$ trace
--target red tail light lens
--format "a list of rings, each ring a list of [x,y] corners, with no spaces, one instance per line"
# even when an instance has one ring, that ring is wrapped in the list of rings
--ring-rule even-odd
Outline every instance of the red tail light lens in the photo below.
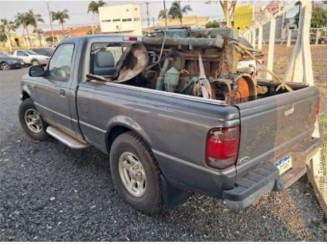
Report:
[[[225,169],[234,165],[235,165],[237,157],[239,144],[239,126],[235,127],[227,128],[217,128],[210,130],[208,136],[207,140],[206,157],[206,162],[209,167],[220,169]]]
[[[137,41],[137,37],[129,37],[129,41]]]

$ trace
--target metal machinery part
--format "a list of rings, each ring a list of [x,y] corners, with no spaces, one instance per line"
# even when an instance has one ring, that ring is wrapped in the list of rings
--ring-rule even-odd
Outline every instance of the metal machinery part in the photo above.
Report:
[[[119,66],[118,77],[110,82],[127,82],[132,85],[134,80],[141,79],[146,83],[145,87],[170,92],[175,92],[183,94],[202,97],[206,99],[215,99],[222,100],[229,104],[245,102],[251,100],[256,99],[257,95],[256,85],[256,80],[249,73],[237,71],[237,63],[241,60],[249,59],[249,55],[242,53],[232,45],[228,45],[229,41],[234,42],[238,42],[234,39],[230,39],[219,35],[213,38],[196,38],[192,37],[180,38],[182,37],[174,38],[165,36],[161,37],[144,37],[141,42],[133,43],[124,53],[122,62]]]

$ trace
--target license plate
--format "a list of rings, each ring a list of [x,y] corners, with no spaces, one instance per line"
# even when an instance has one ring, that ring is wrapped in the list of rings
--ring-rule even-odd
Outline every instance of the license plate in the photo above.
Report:
[[[292,168],[292,159],[291,155],[288,155],[278,161],[273,164],[278,168],[279,172],[280,175],[284,173],[288,170]]]

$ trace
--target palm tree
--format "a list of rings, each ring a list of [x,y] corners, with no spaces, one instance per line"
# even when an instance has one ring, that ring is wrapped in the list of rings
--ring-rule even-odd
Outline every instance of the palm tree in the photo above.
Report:
[[[163,18],[163,19],[167,17],[168,17],[168,15],[167,10],[163,10],[165,9],[161,10],[160,11],[158,17],[158,19]]]
[[[18,27],[22,25],[23,26],[23,30],[24,36],[26,33],[26,44],[29,49],[31,45],[30,43],[30,39],[29,35],[28,26],[31,25],[31,20],[28,16],[27,13],[19,13],[15,16],[15,20],[17,27]]]
[[[4,33],[8,41],[9,41],[10,51],[12,51],[12,44],[11,35],[11,31],[14,31],[16,28],[16,26],[14,22],[12,21],[8,21],[8,20],[4,18],[5,19],[1,19],[0,31]]]
[[[93,21],[94,15],[99,13],[99,7],[103,7],[103,6],[107,5],[104,1],[100,0],[96,1],[91,1],[88,6],[88,10],[87,13],[91,12],[93,14],[92,17],[92,34],[94,34],[94,30]]]
[[[52,21],[57,21],[60,23],[62,27],[62,31],[64,32],[64,23],[66,22],[65,20],[69,19],[69,17],[68,12],[70,12],[66,9],[62,11],[58,11],[56,12],[52,11],[50,12]]]
[[[43,23],[44,21],[41,16],[40,14],[36,14],[32,11],[34,10],[29,10],[26,14],[26,18],[28,18],[31,26],[33,26],[34,30],[33,32],[37,33],[39,42],[39,46],[41,47],[42,45],[40,31],[39,27],[38,22],[42,22]]]
[[[174,1],[171,6],[168,12],[168,14],[170,18],[174,19],[178,18],[180,21],[182,27],[182,23],[183,13],[187,14],[188,11],[192,11],[191,7],[190,5],[186,5],[182,8],[181,9],[180,1]]]

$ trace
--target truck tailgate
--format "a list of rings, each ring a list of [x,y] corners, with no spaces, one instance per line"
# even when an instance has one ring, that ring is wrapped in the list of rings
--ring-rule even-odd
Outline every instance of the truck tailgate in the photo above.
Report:
[[[317,87],[307,87],[302,89],[269,97],[235,105],[239,109],[241,121],[241,132],[239,153],[237,165],[240,172],[248,171],[246,169],[261,163],[266,162],[279,155],[286,150],[300,141],[310,138],[313,131],[319,99],[319,93]]]

